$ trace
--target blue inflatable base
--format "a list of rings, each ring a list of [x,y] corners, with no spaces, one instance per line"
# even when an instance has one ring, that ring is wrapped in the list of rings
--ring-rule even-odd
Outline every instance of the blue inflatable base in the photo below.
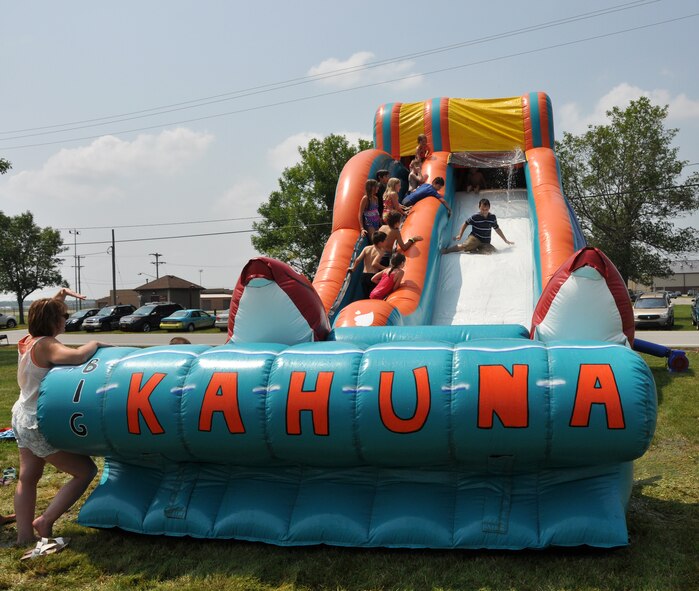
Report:
[[[515,549],[586,545],[598,547],[624,546],[629,542],[624,514],[632,486],[632,462],[511,474],[511,457],[491,457],[486,474],[454,469],[355,467],[337,469],[286,466],[270,467],[246,467],[200,463],[181,463],[148,467],[108,460],[100,484],[82,508],[78,520],[81,525],[100,528],[116,527],[136,533],[215,539],[237,539],[286,546],[327,544],[336,546],[459,549]]]

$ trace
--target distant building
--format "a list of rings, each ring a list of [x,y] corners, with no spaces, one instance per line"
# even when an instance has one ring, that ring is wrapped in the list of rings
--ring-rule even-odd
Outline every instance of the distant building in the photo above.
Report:
[[[136,307],[140,306],[139,294],[136,291],[128,289],[124,289],[120,290],[116,290],[116,303],[113,297],[115,291],[110,289],[109,296],[97,299],[96,304],[97,307],[102,308],[109,305],[118,304],[130,304]]]
[[[205,310],[218,312],[229,309],[232,296],[233,290],[222,288],[203,289],[200,296],[201,304],[201,308]]]
[[[200,308],[200,293],[205,290],[202,286],[172,275],[166,275],[154,280],[134,288],[134,291],[138,293],[139,297],[139,306],[154,302],[172,302],[180,304],[184,308]]]
[[[666,277],[656,277],[653,281],[653,289],[659,290],[678,291],[685,294],[690,290],[699,290],[699,260],[696,259],[692,260],[685,259],[685,260],[675,262],[670,265],[673,275]]]

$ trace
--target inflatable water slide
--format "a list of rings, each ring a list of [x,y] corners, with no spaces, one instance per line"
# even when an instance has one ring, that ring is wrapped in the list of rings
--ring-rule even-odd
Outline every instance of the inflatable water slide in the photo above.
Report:
[[[312,284],[285,264],[261,256],[242,269],[231,306],[229,341],[224,345],[102,349],[84,366],[54,368],[43,381],[39,407],[40,427],[54,447],[106,457],[101,480],[81,510],[79,520],[83,525],[152,534],[261,541],[281,545],[325,544],[362,547],[522,549],[582,545],[612,547],[628,544],[625,514],[633,480],[633,461],[648,449],[656,423],[656,385],[643,359],[633,351],[634,323],[626,287],[611,261],[602,252],[586,246],[576,218],[563,194],[553,144],[553,117],[549,98],[541,92],[505,99],[433,99],[420,103],[381,105],[375,119],[375,147],[349,160],[337,184],[332,231]],[[363,246],[357,215],[366,180],[382,168],[405,180],[404,159],[411,156],[422,132],[435,151],[422,168],[432,178],[445,177],[444,197],[454,214],[430,196],[415,204],[402,227],[403,236],[423,235],[424,239],[408,249],[404,283],[383,301],[359,298],[359,272],[346,273]],[[512,246],[493,236],[496,254],[441,254],[485,196]],[[524,182],[494,183],[478,195],[465,191],[464,169],[494,165]]]

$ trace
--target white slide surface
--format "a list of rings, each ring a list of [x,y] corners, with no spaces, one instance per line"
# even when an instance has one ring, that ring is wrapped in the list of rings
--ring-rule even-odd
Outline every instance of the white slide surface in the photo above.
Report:
[[[449,246],[456,244],[454,239],[465,219],[478,212],[478,203],[481,198],[490,199],[491,213],[495,214],[500,228],[504,234],[514,245],[506,245],[494,230],[491,242],[498,251],[491,255],[452,253],[440,256],[439,282],[434,302],[431,325],[521,324],[529,328],[535,304],[534,283],[534,259],[532,245],[533,235],[526,189],[506,190],[484,190],[479,194],[460,192],[455,194]],[[466,239],[470,231],[469,225],[460,243]]]

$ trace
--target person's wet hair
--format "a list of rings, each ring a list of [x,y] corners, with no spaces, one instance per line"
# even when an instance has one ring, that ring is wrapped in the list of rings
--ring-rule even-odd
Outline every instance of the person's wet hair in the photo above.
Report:
[[[391,211],[387,214],[386,221],[388,226],[392,228],[398,223],[399,223],[402,217],[401,213],[397,211]]]
[[[386,240],[387,236],[388,235],[384,232],[380,231],[376,231],[373,235],[372,241],[375,246],[382,242]]]
[[[397,268],[406,261],[406,258],[404,254],[399,252],[395,252],[392,256],[390,260],[390,266],[393,268]]]

